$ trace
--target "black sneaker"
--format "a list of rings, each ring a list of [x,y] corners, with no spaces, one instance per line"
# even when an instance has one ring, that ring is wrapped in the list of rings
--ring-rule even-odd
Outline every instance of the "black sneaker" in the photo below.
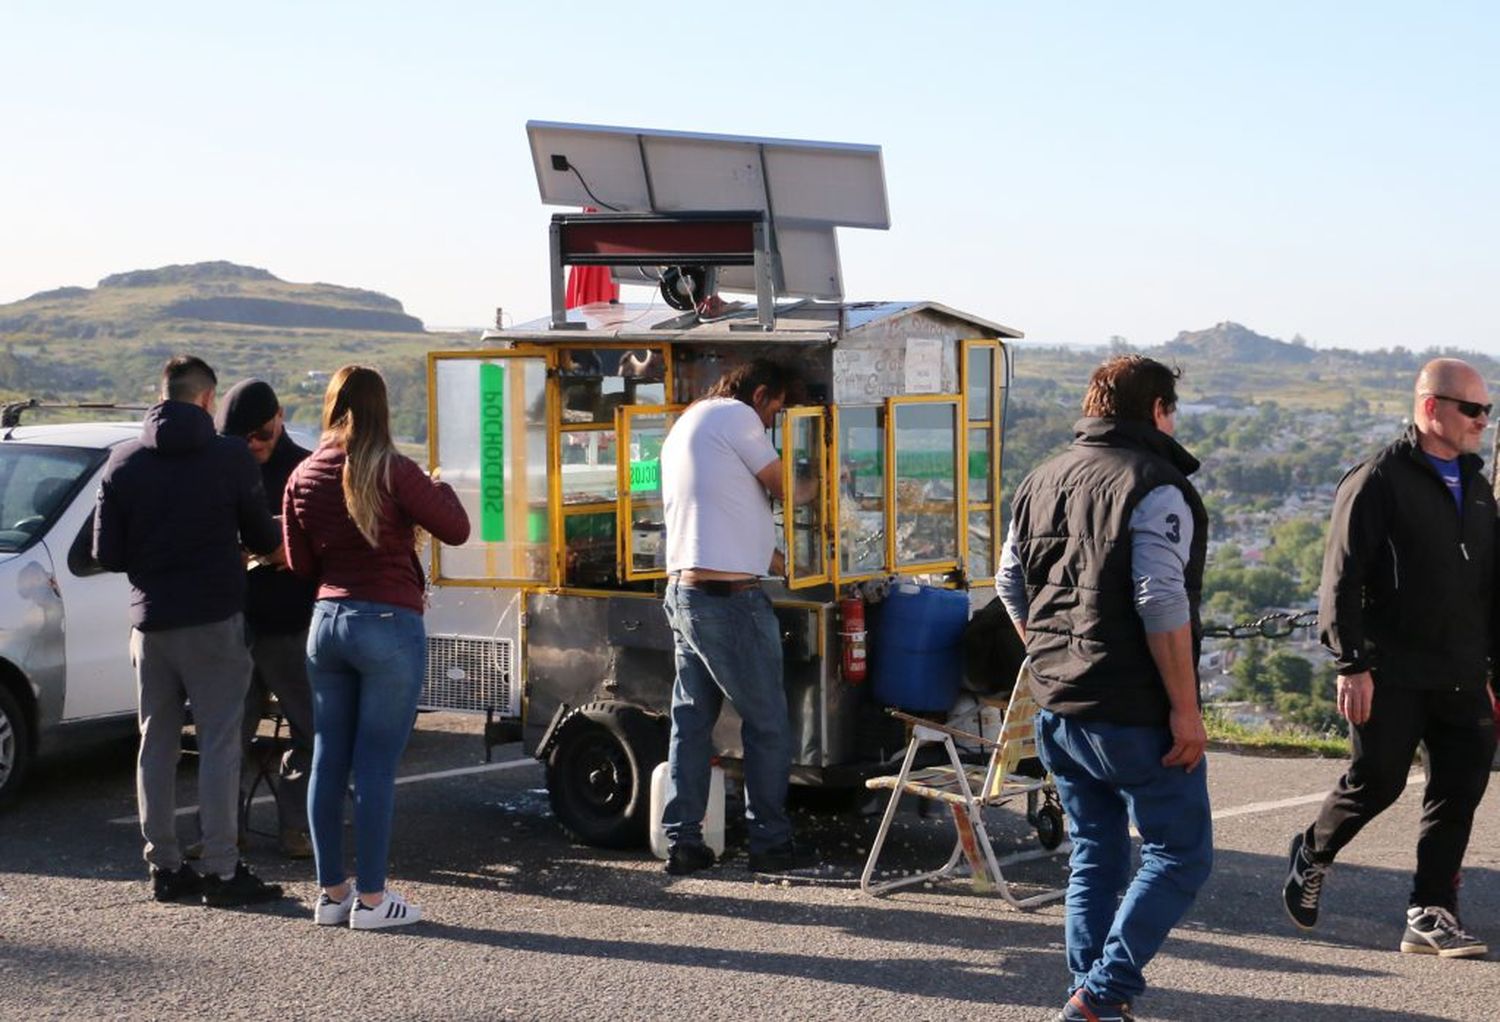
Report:
[[[758,852],[750,851],[748,858],[749,869],[756,873],[779,874],[808,869],[819,865],[820,857],[816,849],[793,840],[789,840],[781,845]]]
[[[1083,987],[1074,992],[1058,1017],[1058,1022],[1134,1022],[1135,1018],[1128,1003],[1120,1002],[1111,1003],[1098,1001]]]
[[[158,902],[174,902],[184,900],[196,900],[202,893],[203,878],[184,862],[176,871],[166,871],[153,866],[150,870],[153,899]]]
[[[225,880],[214,874],[208,874],[202,877],[202,900],[205,905],[216,907],[227,907],[261,903],[276,900],[282,897],[282,888],[275,884],[267,884],[254,875],[244,861],[236,863],[235,871],[231,879]]]
[[[1454,913],[1445,908],[1412,906],[1407,909],[1407,925],[1400,947],[1401,952],[1436,955],[1442,957],[1480,957],[1487,954],[1488,948],[1486,944],[1465,931]]]
[[[1305,831],[1293,837],[1290,847],[1289,870],[1283,891],[1284,904],[1291,919],[1301,929],[1310,930],[1317,924],[1322,884],[1330,864],[1316,861],[1308,851]]]
[[[664,868],[667,874],[675,876],[683,876],[712,867],[717,862],[713,851],[704,844],[696,843],[672,845],[669,851],[669,856]]]

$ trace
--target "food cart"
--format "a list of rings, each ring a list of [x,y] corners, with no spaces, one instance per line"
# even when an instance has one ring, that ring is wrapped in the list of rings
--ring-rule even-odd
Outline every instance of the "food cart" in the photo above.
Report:
[[[774,506],[787,576],[765,582],[780,624],[794,744],[793,783],[856,786],[905,745],[872,695],[858,656],[843,656],[866,591],[901,577],[959,589],[992,585],[1001,531],[998,481],[1012,329],[933,302],[850,303],[783,294],[772,220],[763,210],[555,216],[551,238],[555,285],[563,265],[684,266],[662,290],[688,282],[688,308],[601,303],[565,310],[557,285],[551,317],[487,334],[482,349],[431,353],[428,362],[430,463],[454,486],[474,525],[469,543],[431,550],[430,662],[424,705],[488,712],[487,743],[515,740],[545,763],[551,804],[563,826],[584,842],[612,847],[645,842],[651,771],[666,755],[674,664],[672,636],[660,603],[665,576],[659,451],[677,415],[729,369],[760,356],[793,364],[805,384],[805,402],[783,410],[772,428],[786,481],[814,479],[814,498],[793,507]],[[694,311],[714,284],[717,260],[751,269],[759,280],[755,304],[709,321]],[[727,704],[714,734],[718,753],[732,775],[741,754],[738,718]]]

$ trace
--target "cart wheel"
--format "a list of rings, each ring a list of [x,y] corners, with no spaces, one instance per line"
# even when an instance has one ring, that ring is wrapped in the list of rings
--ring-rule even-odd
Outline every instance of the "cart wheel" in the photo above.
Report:
[[[661,725],[636,707],[621,703],[597,703],[582,707],[557,735],[547,765],[547,783],[552,808],[560,823],[577,841],[598,847],[622,848],[643,846],[648,841],[650,776],[656,765],[666,758],[666,736]]]
[[[1049,802],[1038,809],[1034,825],[1039,843],[1045,849],[1050,851],[1059,847],[1065,835],[1064,821],[1062,812],[1058,806]]]
[[[0,683],[0,806],[13,800],[20,788],[30,765],[33,753],[29,723],[17,699]]]

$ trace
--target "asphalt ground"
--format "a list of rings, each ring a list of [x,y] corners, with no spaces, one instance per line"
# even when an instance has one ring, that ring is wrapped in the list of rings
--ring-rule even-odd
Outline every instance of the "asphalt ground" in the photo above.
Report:
[[[0,814],[0,1019],[189,1018],[520,1019],[1051,1019],[1066,995],[1060,905],[1021,913],[958,882],[871,899],[856,883],[879,817],[868,812],[798,809],[798,827],[823,849],[828,865],[813,881],[760,881],[744,868],[743,851],[704,874],[675,880],[644,854],[603,851],[571,844],[550,815],[540,765],[516,757],[484,767],[474,717],[424,715],[401,770],[391,882],[429,915],[410,929],[370,934],[311,924],[312,866],[279,858],[270,839],[252,834],[246,855],[264,877],[286,885],[291,898],[272,906],[231,910],[151,903],[134,817],[132,751],[107,747],[42,768],[20,804]],[[1209,757],[1218,853],[1214,877],[1147,973],[1151,987],[1136,1008],[1147,1019],[1465,1019],[1489,1016],[1500,987],[1498,959],[1446,960],[1397,953],[1420,808],[1420,782],[1357,839],[1330,875],[1319,930],[1303,936],[1289,923],[1278,899],[1289,835],[1306,824],[1342,765],[1328,761],[1253,758],[1217,752]],[[1500,811],[1493,796],[1480,808],[1465,874],[1463,915],[1478,934],[1500,943]],[[893,867],[940,863],[951,846],[951,826],[940,811],[920,816],[914,803],[903,808],[891,845]],[[1020,814],[1001,809],[990,816],[1000,849],[1036,848]],[[1061,858],[1026,863],[1012,871],[1028,893],[1064,881]],[[190,767],[181,777],[182,805],[194,802]],[[254,823],[271,830],[274,807],[260,805]]]

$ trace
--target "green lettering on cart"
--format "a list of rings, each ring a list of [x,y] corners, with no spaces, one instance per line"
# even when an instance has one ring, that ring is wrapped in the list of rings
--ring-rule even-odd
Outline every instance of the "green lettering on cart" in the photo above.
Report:
[[[479,382],[480,388],[480,466],[481,540],[488,542],[505,542],[504,444],[505,430],[505,366],[487,363],[480,366]]]

